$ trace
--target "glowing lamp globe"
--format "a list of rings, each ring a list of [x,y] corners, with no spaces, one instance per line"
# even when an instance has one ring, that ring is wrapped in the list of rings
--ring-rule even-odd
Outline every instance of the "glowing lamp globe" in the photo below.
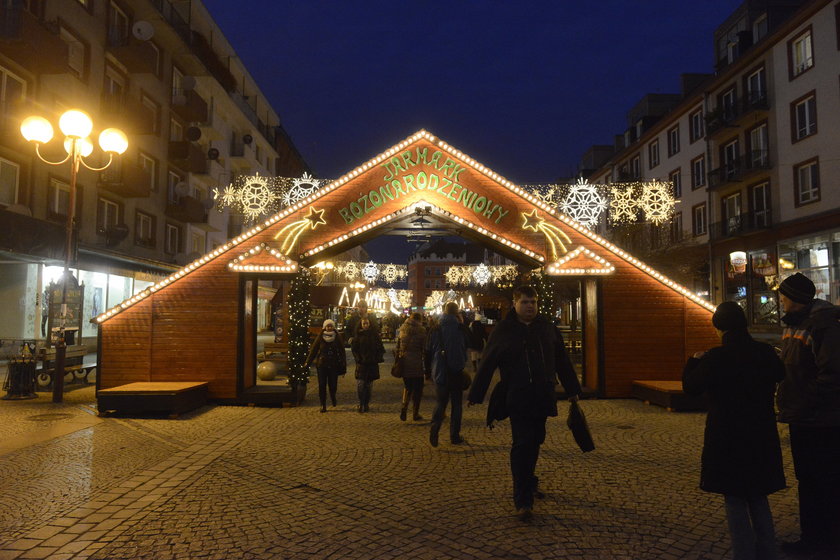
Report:
[[[30,116],[23,120],[20,129],[21,133],[27,141],[33,141],[39,143],[47,143],[53,138],[53,127],[47,119],[37,116]]]
[[[69,155],[72,151],[73,147],[73,142],[75,141],[77,150],[82,157],[87,157],[93,152],[93,145],[89,138],[79,138],[67,137],[64,142],[64,149]]]
[[[78,138],[86,138],[92,132],[93,124],[91,119],[87,114],[82,111],[73,109],[66,112],[59,118],[59,127],[63,133],[67,136]]]
[[[119,155],[124,153],[127,149],[128,145],[128,141],[126,136],[121,130],[114,128],[109,128],[102,131],[99,136],[99,144],[103,151],[115,153]]]

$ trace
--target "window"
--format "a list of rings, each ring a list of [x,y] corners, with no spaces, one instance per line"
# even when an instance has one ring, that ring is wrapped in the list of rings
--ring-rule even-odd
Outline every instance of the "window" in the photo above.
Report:
[[[753,186],[751,190],[754,226],[757,228],[763,228],[771,226],[771,214],[770,191],[768,182]]]
[[[174,103],[181,96],[183,96],[183,84],[184,74],[178,68],[173,65],[172,70],[172,99]]]
[[[705,156],[700,156],[692,161],[691,174],[692,190],[702,187],[706,184],[706,177]]]
[[[731,180],[735,179],[739,171],[739,141],[736,139],[724,145],[721,152],[723,171],[725,180]]]
[[[197,232],[193,231],[191,235],[191,243],[190,247],[192,252],[197,253],[201,255],[205,253],[205,234],[202,232]]]
[[[155,76],[160,76],[161,64],[161,52],[159,47],[152,41],[148,41],[148,44],[153,52],[156,53],[152,56],[154,57],[153,64],[153,71]]]
[[[794,167],[795,199],[795,205],[799,206],[819,201],[820,197],[819,166],[817,159],[800,164]]]
[[[178,185],[183,182],[183,181],[180,175],[170,170],[167,177],[167,187],[168,201],[171,203],[176,204],[179,202],[180,194],[176,191],[178,191]]]
[[[424,280],[424,288],[429,289],[431,289],[431,280],[427,278],[427,279]]]
[[[16,108],[17,103],[21,101],[24,97],[26,92],[26,82],[22,79],[1,66],[0,67],[0,107],[3,113],[7,114],[13,112]]]
[[[110,2],[107,16],[108,20],[108,40],[110,45],[115,46],[123,45],[127,44],[129,35],[129,16],[114,2]]]
[[[71,74],[78,78],[83,79],[85,75],[86,57],[86,45],[72,32],[68,29],[62,26],[60,29],[60,38],[67,44],[68,50],[68,65]]]
[[[721,94],[720,99],[720,107],[722,111],[723,121],[729,121],[733,119],[737,116],[737,96],[735,87],[732,87]]]
[[[151,125],[149,129],[149,133],[157,134],[159,131],[160,111],[160,107],[154,100],[146,95],[142,95],[141,98],[142,105],[146,108]]]
[[[437,278],[434,281],[434,288],[437,289],[441,289],[441,279]]]
[[[149,175],[149,189],[152,193],[157,191],[157,161],[150,156],[140,151],[139,156],[140,167]]]
[[[671,229],[671,241],[675,243],[682,241],[683,234],[682,225],[682,212],[676,212],[672,218]]]
[[[64,182],[54,179],[50,179],[47,204],[48,216],[52,219],[66,219],[68,212],[69,205],[70,185]]]
[[[679,168],[669,173],[669,180],[673,186],[673,194],[674,198],[679,198],[682,196],[681,177],[681,169]]]
[[[170,119],[170,134],[169,141],[179,141],[183,140],[183,127],[176,119]]]
[[[118,204],[104,198],[99,198],[98,202],[97,225],[97,229],[100,233],[104,232],[109,228],[115,226],[120,223],[120,208]]]
[[[741,193],[737,192],[722,199],[722,210],[725,232],[728,236],[741,230]]]
[[[168,254],[175,254],[179,252],[180,246],[180,227],[172,224],[166,224],[165,251]]]
[[[17,203],[19,183],[20,169],[19,165],[3,158],[0,158],[0,205],[12,205]]]
[[[706,234],[706,204],[700,204],[692,208],[693,219],[692,230],[694,235],[698,236]]]
[[[792,134],[792,141],[796,142],[817,132],[817,125],[816,102],[815,93],[812,92],[801,98],[795,101],[791,104]]]
[[[767,16],[768,15],[764,14],[759,17],[753,22],[752,27],[753,44],[757,43],[767,35],[768,29],[768,21]]]
[[[659,140],[655,140],[648,145],[649,157],[649,168],[653,168],[659,165]]]
[[[704,134],[703,114],[701,109],[690,114],[689,118],[690,142],[692,143],[702,138]]]
[[[630,165],[631,175],[633,179],[638,179],[641,177],[640,160],[640,156],[636,155],[631,159]]]
[[[809,69],[814,65],[814,59],[813,54],[811,28],[809,27],[788,42],[788,54],[790,79],[797,77]]]
[[[137,211],[135,217],[135,244],[144,247],[154,248],[156,244],[155,241],[155,217],[140,211]]]
[[[748,164],[750,168],[764,168],[768,167],[769,161],[769,145],[767,124],[765,123],[751,129],[750,130],[747,137],[749,143],[747,157]]]
[[[670,157],[674,155],[680,151],[679,132],[679,127],[678,125],[668,130],[667,136],[668,140],[668,156]]]
[[[766,104],[767,93],[765,71],[763,67],[750,74],[746,80],[746,102],[749,107],[754,107]]]
[[[105,77],[103,91],[104,94],[116,100],[122,100],[126,87],[126,79],[118,70],[106,64],[105,73]]]

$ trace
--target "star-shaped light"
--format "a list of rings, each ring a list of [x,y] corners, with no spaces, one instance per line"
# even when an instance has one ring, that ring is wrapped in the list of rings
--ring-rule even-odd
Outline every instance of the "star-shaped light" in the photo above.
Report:
[[[315,229],[319,225],[326,224],[326,220],[323,217],[325,210],[317,210],[313,207],[310,207],[309,214],[304,219],[309,220],[310,224],[310,229]]]
[[[530,213],[524,213],[522,214],[524,221],[522,228],[525,229],[530,229],[536,232],[538,232],[541,225],[545,220],[537,215],[537,209],[533,209]]]

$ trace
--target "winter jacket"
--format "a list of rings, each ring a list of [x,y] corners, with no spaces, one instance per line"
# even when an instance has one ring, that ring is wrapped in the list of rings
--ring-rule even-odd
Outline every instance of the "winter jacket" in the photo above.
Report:
[[[505,318],[495,326],[484,349],[468,398],[469,402],[482,403],[494,372],[499,367],[501,379],[507,381],[508,389],[505,401],[509,414],[536,417],[557,416],[556,387],[559,380],[569,397],[581,394],[581,387],[576,374],[566,352],[561,333],[545,317],[538,315],[528,326],[519,320],[515,310],[511,310]]]
[[[487,336],[484,324],[481,321],[473,320],[469,327],[470,335],[470,341],[469,348],[480,352],[484,348]]]
[[[686,393],[692,395],[706,394],[709,403],[701,462],[700,488],[705,491],[748,498],[763,496],[786,487],[779,438],[776,425],[773,400],[776,385],[784,376],[784,366],[771,346],[755,341],[745,328],[724,333],[722,346],[713,348],[700,358],[689,358],[683,373],[683,388]]]
[[[421,324],[411,319],[407,319],[399,329],[399,335],[397,345],[397,356],[404,358],[403,373],[403,378],[415,378],[422,377],[424,373],[423,361],[424,357],[424,346],[426,341],[427,333],[426,328]]]
[[[343,376],[346,372],[346,359],[343,341],[340,334],[336,331],[335,338],[332,342],[326,342],[321,334],[313,342],[306,363],[307,368],[314,364],[319,370],[326,370],[331,373]]]
[[[840,426],[840,308],[818,298],[802,311],[786,314],[782,319],[786,326],[783,332],[781,357],[786,369],[786,374],[777,394],[777,404],[779,411],[779,422],[817,426]]]
[[[462,374],[465,368],[467,341],[463,327],[454,314],[446,314],[441,317],[440,323],[429,332],[426,348],[427,360],[430,365],[432,378],[437,385],[445,386],[453,390],[461,390]]]
[[[362,329],[358,330],[351,343],[351,349],[356,363],[355,378],[372,381],[380,378],[379,371],[379,363],[384,362],[384,354],[385,350],[378,332],[372,326],[367,329]]]

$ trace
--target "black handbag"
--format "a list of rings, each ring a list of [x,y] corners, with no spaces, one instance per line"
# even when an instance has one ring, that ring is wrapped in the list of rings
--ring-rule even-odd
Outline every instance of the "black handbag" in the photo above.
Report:
[[[593,440],[584,414],[577,401],[571,401],[567,421],[567,425],[570,429],[577,444],[583,452],[588,452],[595,449],[595,445]]]
[[[391,375],[396,378],[403,378],[403,370],[405,357],[397,357],[391,369]]]

